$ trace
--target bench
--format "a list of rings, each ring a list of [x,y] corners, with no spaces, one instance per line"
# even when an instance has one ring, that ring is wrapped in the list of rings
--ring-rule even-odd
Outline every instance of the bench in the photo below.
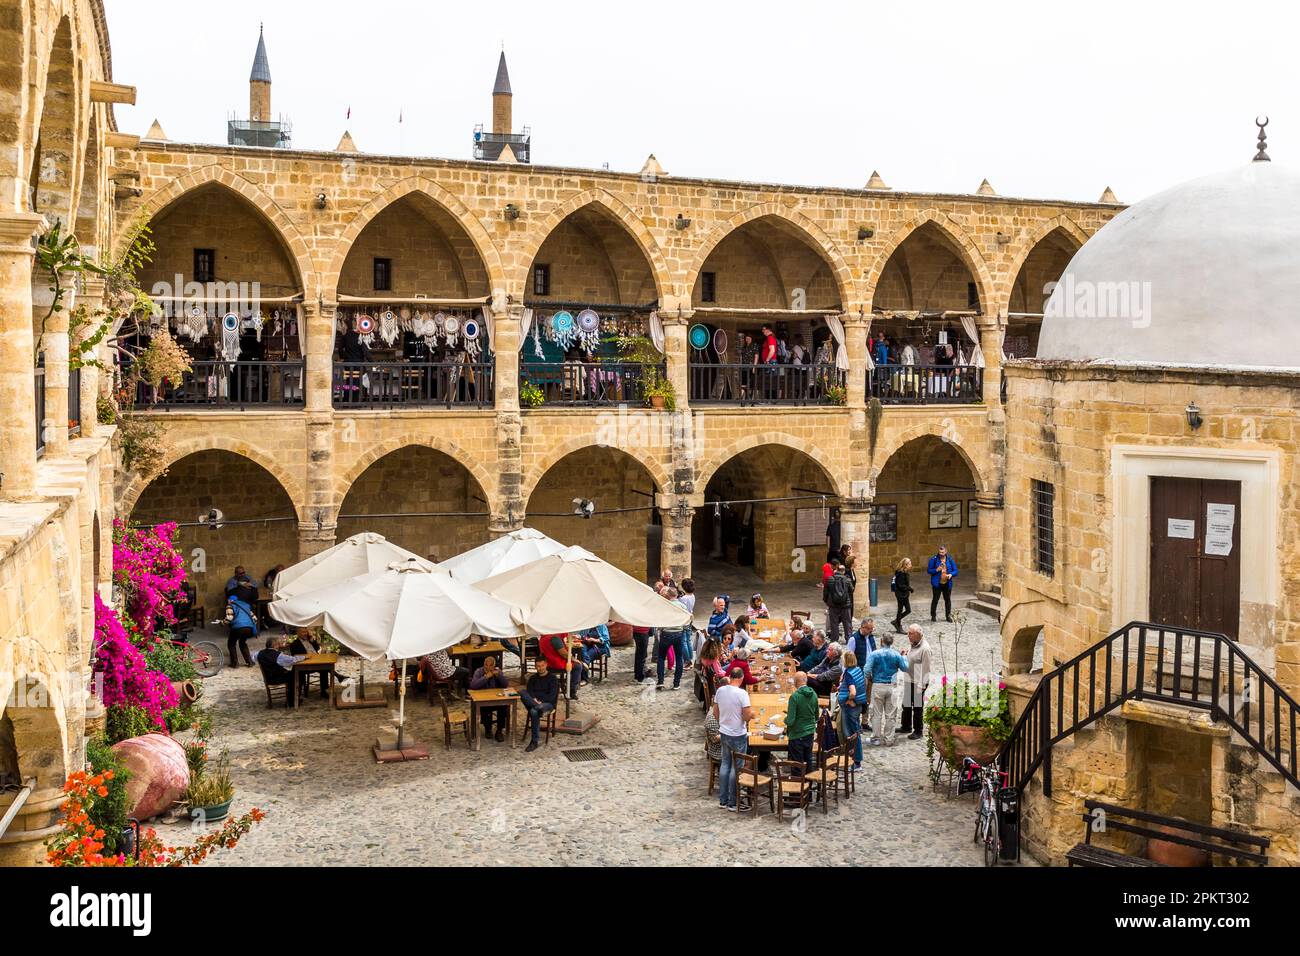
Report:
[[[1211,858],[1216,855],[1258,865],[1267,865],[1266,853],[1271,840],[1238,831],[1215,827],[1088,799],[1084,801],[1085,811],[1082,815],[1085,827],[1085,840],[1071,849],[1066,855],[1069,866],[1100,867],[1158,867],[1166,864],[1091,844],[1095,824],[1100,819],[1104,832],[1126,833],[1177,844],[1205,851]],[[1159,827],[1177,828],[1178,832],[1169,832]]]

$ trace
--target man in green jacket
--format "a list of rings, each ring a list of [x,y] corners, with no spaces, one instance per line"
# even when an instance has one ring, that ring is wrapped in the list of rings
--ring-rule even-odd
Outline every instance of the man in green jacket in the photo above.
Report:
[[[796,690],[789,696],[785,725],[788,741],[788,759],[802,764],[808,772],[812,769],[813,745],[818,715],[819,705],[817,694],[807,683],[807,673],[797,672],[794,677]]]

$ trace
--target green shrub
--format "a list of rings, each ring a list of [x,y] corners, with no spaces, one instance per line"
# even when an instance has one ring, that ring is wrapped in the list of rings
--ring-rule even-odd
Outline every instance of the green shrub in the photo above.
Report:
[[[108,796],[96,799],[87,812],[91,822],[104,832],[103,842],[106,854],[117,853],[128,818],[129,808],[126,785],[130,775],[106,739],[100,735],[88,739],[86,743],[86,760],[93,773],[98,775],[108,771],[112,772],[113,778],[105,783]]]
[[[142,708],[130,705],[115,704],[107,707],[105,738],[111,744],[146,734],[156,729],[154,722],[146,711]]]
[[[150,669],[162,672],[171,682],[178,682],[193,680],[197,678],[197,671],[186,654],[185,648],[162,640],[156,640],[145,653],[145,661]]]

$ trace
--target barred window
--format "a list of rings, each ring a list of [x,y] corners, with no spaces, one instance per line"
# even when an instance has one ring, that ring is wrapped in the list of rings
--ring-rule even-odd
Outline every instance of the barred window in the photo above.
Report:
[[[701,275],[701,301],[708,303],[716,302],[716,272],[703,272]]]
[[[373,258],[373,288],[377,291],[392,291],[392,258]]]
[[[1050,483],[1034,480],[1032,484],[1032,496],[1034,519],[1034,535],[1035,567],[1038,572],[1050,577],[1054,577],[1054,486]]]
[[[194,281],[201,283],[210,283],[216,281],[215,272],[215,250],[208,248],[194,248],[194,264],[193,269]]]
[[[550,264],[539,264],[534,266],[533,273],[533,294],[536,295],[546,296],[550,295],[551,279]]]

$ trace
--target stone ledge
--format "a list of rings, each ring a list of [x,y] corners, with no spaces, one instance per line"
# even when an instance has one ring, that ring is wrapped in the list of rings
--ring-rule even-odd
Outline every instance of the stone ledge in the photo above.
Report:
[[[1174,729],[1200,733],[1215,737],[1228,737],[1232,734],[1230,728],[1213,720],[1208,711],[1187,708],[1172,704],[1146,700],[1128,700],[1121,706],[1121,716],[1127,720]]]

